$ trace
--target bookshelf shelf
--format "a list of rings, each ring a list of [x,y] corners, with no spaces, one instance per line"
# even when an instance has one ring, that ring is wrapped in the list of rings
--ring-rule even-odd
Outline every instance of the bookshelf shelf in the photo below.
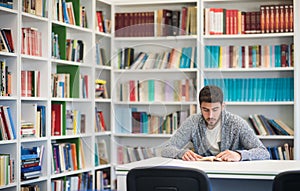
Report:
[[[172,136],[169,134],[115,134],[114,136],[118,137],[131,138],[158,138],[156,139],[163,138],[169,138]]]
[[[152,101],[154,102],[114,102],[114,104],[119,105],[126,105],[130,106],[139,105],[152,105],[156,106],[167,105],[171,106],[173,105],[178,106],[183,105],[187,106],[195,104],[197,104],[197,101],[192,101],[188,102],[182,101],[184,102],[172,102],[160,101],[162,102],[156,101]]]
[[[294,136],[286,136],[274,135],[270,135],[268,136],[257,136],[261,139],[268,140],[293,140],[294,138]]]
[[[275,33],[257,34],[248,34],[230,35],[203,35],[203,39],[237,39],[254,39],[271,38],[278,38],[293,37],[294,35],[295,34],[291,32],[289,33]]]
[[[185,40],[196,40],[197,38],[197,36],[195,35],[184,35],[180,36],[174,36],[156,37],[118,37],[114,39],[117,41],[125,41],[132,42],[130,41],[136,42],[134,41],[140,42],[138,41],[143,41],[144,43],[148,41],[152,42],[159,41],[168,41]]]
[[[48,22],[49,19],[48,18],[39,16],[24,12],[22,12],[23,21],[30,21],[35,20],[39,22]]]

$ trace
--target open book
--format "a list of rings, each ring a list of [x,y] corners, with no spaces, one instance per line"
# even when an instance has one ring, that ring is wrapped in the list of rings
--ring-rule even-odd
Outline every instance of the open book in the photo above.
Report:
[[[208,156],[206,157],[201,157],[203,158],[196,160],[199,161],[212,161],[210,162],[215,161],[222,161],[222,159],[220,158],[218,158],[214,156]]]

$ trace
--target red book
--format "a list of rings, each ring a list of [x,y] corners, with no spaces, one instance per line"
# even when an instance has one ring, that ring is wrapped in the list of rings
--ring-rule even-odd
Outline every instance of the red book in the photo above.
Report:
[[[104,32],[103,23],[103,18],[102,11],[96,11],[97,18],[98,30],[100,32]]]
[[[101,125],[101,129],[102,127],[101,131],[106,131],[107,130],[105,121],[103,113],[103,111],[99,111],[98,114],[99,112],[99,117]]]
[[[52,117],[51,115],[52,119],[52,128],[53,128],[51,132],[53,132],[52,136],[58,136],[62,135],[61,126],[62,126],[62,122],[61,118],[62,114],[62,106],[63,105],[54,103],[51,105]]]
[[[2,106],[0,107],[1,111],[0,109],[0,116],[1,114],[0,118],[1,116],[3,124],[4,126],[6,136],[7,134],[7,139],[10,140],[12,139],[12,135],[10,133],[9,129],[8,120],[5,116],[4,111],[4,106]]]
[[[140,116],[142,116],[141,112],[132,112],[132,133],[141,133],[141,123],[142,117]]]
[[[245,33],[247,34],[251,33],[251,16],[250,12],[246,12],[245,15]]]
[[[136,93],[135,80],[131,80],[129,81],[129,85],[130,95],[129,93],[130,97],[130,101],[137,101],[136,97]]]
[[[291,32],[295,31],[293,30],[294,26],[294,21],[293,17],[294,13],[293,8],[293,4],[290,4],[289,7],[289,31]]]
[[[284,44],[282,44],[281,47],[281,67],[286,67],[288,66],[287,59],[288,49],[288,45]]]
[[[26,77],[27,82],[26,80],[27,85],[26,94],[27,97],[31,97],[33,96],[32,92],[33,88],[34,87],[32,83],[33,83],[33,79],[32,81],[33,75],[33,71],[28,71],[26,72],[27,78]]]
[[[250,33],[256,33],[256,12],[253,11],[251,12],[250,13],[251,20],[249,21],[251,21],[250,26]]]
[[[249,52],[248,50],[249,56],[249,68],[252,68],[253,67],[253,63],[251,62],[253,62],[252,57],[252,51],[253,47],[251,46],[247,47],[249,48]]]
[[[182,7],[181,12],[181,22],[180,20],[181,24],[180,29],[181,30],[180,34],[182,35],[186,35],[186,30],[187,14],[187,7]],[[210,29],[205,29],[208,30]]]
[[[27,71],[21,71],[21,82],[22,80],[21,87],[21,96],[25,97],[27,94],[27,82],[26,84],[27,80]]]
[[[275,28],[274,29],[276,33],[278,33],[280,28],[279,24],[280,22],[279,6],[280,5],[275,5],[275,27],[274,25]]]
[[[260,8],[261,17],[260,18],[261,29],[261,33],[265,33],[265,7],[263,4]]]

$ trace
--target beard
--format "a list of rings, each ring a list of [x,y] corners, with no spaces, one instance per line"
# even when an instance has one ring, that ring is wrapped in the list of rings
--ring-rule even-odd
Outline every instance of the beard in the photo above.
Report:
[[[207,118],[205,119],[204,117],[206,125],[209,127],[214,128],[218,123],[221,119],[221,115],[220,114],[219,118]]]

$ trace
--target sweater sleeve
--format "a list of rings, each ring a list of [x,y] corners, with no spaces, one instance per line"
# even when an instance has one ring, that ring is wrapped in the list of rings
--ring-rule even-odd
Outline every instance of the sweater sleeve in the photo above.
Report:
[[[250,128],[246,122],[243,123],[245,123],[239,135],[240,135],[240,141],[243,147],[244,148],[240,150],[236,150],[241,154],[241,160],[266,160],[270,159],[270,155],[267,149],[255,134],[253,130]]]
[[[179,158],[181,159],[183,155],[188,149],[186,147],[190,142],[192,138],[192,131],[193,127],[197,124],[193,124],[193,121],[191,117],[186,120],[183,123],[177,130],[173,135],[167,142],[165,146],[164,144],[162,151],[161,152],[162,157],[173,158]]]

